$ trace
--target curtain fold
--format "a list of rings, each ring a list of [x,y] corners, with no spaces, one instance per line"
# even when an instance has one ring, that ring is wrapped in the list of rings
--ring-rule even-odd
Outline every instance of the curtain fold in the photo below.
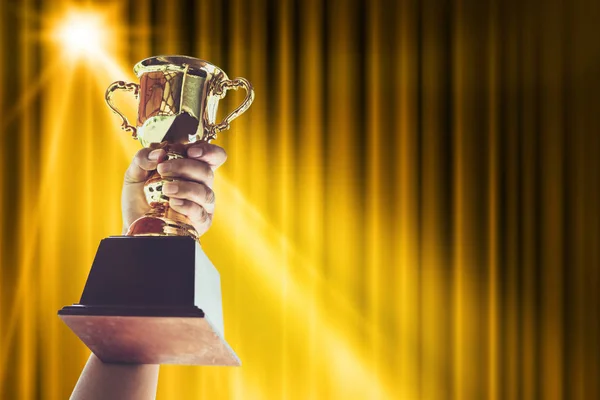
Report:
[[[100,239],[121,233],[120,192],[123,173],[140,145],[125,135],[103,102],[104,90],[114,80],[136,81],[131,69],[138,60],[158,54],[184,54],[205,59],[223,68],[231,78],[242,76],[254,83],[255,104],[215,141],[228,151],[228,161],[216,174],[215,190],[218,205],[213,226],[201,243],[221,275],[226,337],[244,363],[239,369],[162,366],[158,398],[313,399],[599,399],[600,183],[600,45],[597,39],[600,4],[590,1],[359,0],[295,1],[250,0],[83,2],[28,0],[0,2],[0,191],[0,398],[68,398],[89,352],[56,316],[58,308],[78,301]],[[70,58],[52,37],[52,29],[73,9],[100,16],[108,44],[92,57]],[[220,104],[220,117],[244,98],[231,91]],[[135,112],[135,100],[124,95],[116,100],[131,119]]]

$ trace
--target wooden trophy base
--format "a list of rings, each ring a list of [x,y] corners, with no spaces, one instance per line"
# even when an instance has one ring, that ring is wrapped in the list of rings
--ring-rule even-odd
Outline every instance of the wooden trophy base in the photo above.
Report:
[[[79,304],[64,307],[58,314],[77,336],[104,362],[121,363],[206,365],[239,366],[241,362],[224,338],[219,274],[195,240],[185,237],[112,237],[103,240],[100,245]]]

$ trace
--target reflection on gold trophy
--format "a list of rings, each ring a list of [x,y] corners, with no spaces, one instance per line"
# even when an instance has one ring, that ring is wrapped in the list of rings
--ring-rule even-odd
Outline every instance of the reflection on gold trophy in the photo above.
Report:
[[[159,364],[165,363],[207,365],[240,365],[239,359],[224,339],[224,335],[219,274],[200,247],[197,233],[187,217],[169,208],[169,199],[161,192],[165,180],[155,170],[143,187],[151,211],[132,223],[126,236],[112,237],[102,240],[79,303],[61,308],[58,315],[102,361]],[[229,128],[230,122],[247,110],[255,97],[251,84],[243,78],[229,79],[221,69],[205,61],[185,56],[159,56],[142,60],[133,68],[141,83],[113,82],[106,91],[106,100],[110,108],[122,118],[122,128],[128,131],[146,147],[165,149],[168,159],[185,158],[185,145],[199,140],[208,141],[215,139],[218,133]],[[131,91],[139,100],[136,127],[113,105],[112,96],[116,90]],[[248,92],[242,104],[217,123],[217,106],[228,90],[242,88]]]

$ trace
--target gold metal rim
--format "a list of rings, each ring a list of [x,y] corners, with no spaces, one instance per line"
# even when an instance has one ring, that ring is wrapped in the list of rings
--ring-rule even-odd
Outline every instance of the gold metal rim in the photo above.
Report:
[[[139,62],[134,66],[133,70],[137,77],[141,77],[144,73],[160,71],[176,71],[185,72],[187,67],[190,74],[206,77],[208,75],[223,74],[224,78],[228,80],[227,76],[222,69],[204,60],[198,59],[193,57],[180,55],[162,55],[158,56],[150,57]]]

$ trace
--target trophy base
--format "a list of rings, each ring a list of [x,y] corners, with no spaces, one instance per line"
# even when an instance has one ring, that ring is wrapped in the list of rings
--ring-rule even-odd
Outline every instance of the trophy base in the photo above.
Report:
[[[171,364],[223,366],[240,366],[241,362],[233,350],[215,328],[205,317],[203,311],[197,308],[183,309],[160,309],[146,308],[142,310],[133,308],[103,307],[67,306],[62,309],[59,314],[61,318],[98,358],[108,363]]]
[[[220,282],[219,274],[196,241],[188,237],[124,237],[109,237],[101,242],[79,303],[61,308],[58,314],[74,333],[104,362],[133,363],[240,366],[240,360],[224,339]]]

